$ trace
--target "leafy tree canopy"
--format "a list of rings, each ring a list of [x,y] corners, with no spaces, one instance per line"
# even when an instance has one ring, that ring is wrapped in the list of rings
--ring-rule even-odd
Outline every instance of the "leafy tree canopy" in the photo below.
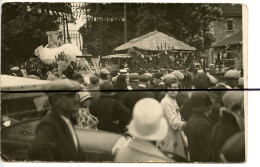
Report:
[[[33,53],[35,48],[42,44],[47,44],[47,38],[46,31],[51,31],[58,30],[60,23],[59,16],[53,15],[51,16],[43,12],[43,9],[52,10],[62,12],[71,13],[71,7],[69,3],[17,3],[4,3],[2,6],[2,22],[1,40],[2,56],[1,60],[6,63],[2,63],[2,71],[8,70],[8,64],[13,64],[17,62],[24,62],[30,57],[34,55]],[[31,11],[27,12],[27,5],[30,5]],[[40,8],[42,9],[42,13],[38,15],[38,10]]]
[[[130,39],[143,35],[152,31],[157,30],[173,36],[177,39],[197,48],[199,50],[204,50],[209,48],[214,41],[213,35],[209,33],[211,23],[222,18],[222,12],[220,6],[217,4],[177,4],[171,3],[163,4],[145,3],[147,4],[137,3],[127,3],[127,19],[128,39]],[[88,22],[86,27],[81,27],[80,32],[83,36],[83,42],[89,51],[91,53],[95,55],[103,55],[110,54],[114,48],[124,43],[124,22]],[[104,17],[123,17],[124,13],[124,4],[113,3],[109,4],[90,4],[86,6],[91,16]],[[100,45],[100,39],[103,43],[103,51]]]

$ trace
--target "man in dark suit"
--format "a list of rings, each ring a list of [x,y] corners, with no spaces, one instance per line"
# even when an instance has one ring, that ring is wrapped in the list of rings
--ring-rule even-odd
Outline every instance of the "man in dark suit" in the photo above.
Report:
[[[90,113],[99,119],[98,129],[106,131],[108,131],[116,133],[122,133],[126,130],[126,126],[127,126],[130,120],[131,114],[130,116],[130,111],[121,103],[112,96],[114,96],[113,87],[112,83],[109,81],[103,81],[100,86],[100,91],[101,95],[99,99],[93,102],[90,107]]]
[[[211,161],[210,154],[210,140],[214,123],[209,117],[210,111],[211,113],[212,104],[211,100],[207,91],[200,91],[192,93],[191,98],[193,109],[193,113],[191,117],[189,119],[186,126],[185,131],[188,141],[188,147],[190,154],[190,161],[193,162],[209,162]]]
[[[30,160],[51,161],[87,161],[84,154],[80,147],[80,144],[75,130],[70,119],[73,113],[77,112],[77,106],[78,100],[76,96],[76,92],[81,89],[79,83],[65,79],[67,80],[57,80],[52,82],[46,86],[47,94],[49,98],[49,101],[52,107],[52,111],[41,121],[36,130],[36,135],[32,146],[29,151],[29,156]]]

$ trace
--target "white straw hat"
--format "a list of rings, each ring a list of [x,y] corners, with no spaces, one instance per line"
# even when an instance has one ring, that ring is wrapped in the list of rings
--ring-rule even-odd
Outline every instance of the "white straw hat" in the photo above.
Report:
[[[89,92],[78,92],[78,95],[80,103],[81,103],[85,100],[93,97],[91,95]]]
[[[168,124],[165,118],[164,118],[161,106],[157,100],[150,98],[144,98],[137,102],[133,110],[133,118],[129,126],[129,133],[134,137],[139,139],[153,141],[157,141],[161,140],[165,138],[168,132]]]

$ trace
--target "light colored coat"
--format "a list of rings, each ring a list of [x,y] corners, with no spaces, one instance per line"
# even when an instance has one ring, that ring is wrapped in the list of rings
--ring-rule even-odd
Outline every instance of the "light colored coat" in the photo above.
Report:
[[[161,146],[161,150],[166,151],[172,152],[181,156],[184,158],[187,158],[186,153],[185,155],[184,147],[187,146],[187,139],[183,132],[185,124],[185,122],[181,120],[181,116],[179,110],[179,108],[175,99],[173,99],[166,93],[165,97],[162,99],[161,104],[166,120],[167,119],[169,126],[169,128],[167,136],[160,142],[159,143],[160,148]]]
[[[142,140],[134,139],[125,147],[120,149],[117,153],[114,161],[117,162],[174,162],[173,160],[167,157],[157,148],[151,142]]]

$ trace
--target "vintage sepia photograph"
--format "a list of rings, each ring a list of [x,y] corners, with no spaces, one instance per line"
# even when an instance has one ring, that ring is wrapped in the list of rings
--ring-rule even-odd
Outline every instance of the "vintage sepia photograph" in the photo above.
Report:
[[[1,160],[6,163],[13,162],[74,162],[89,163],[93,162],[126,163],[140,162],[173,163],[245,163],[247,159],[247,105],[245,89],[247,85],[247,42],[244,38],[247,34],[245,27],[248,23],[243,18],[248,12],[244,5],[236,3],[131,3],[57,2],[7,2],[1,3],[1,147]]]

